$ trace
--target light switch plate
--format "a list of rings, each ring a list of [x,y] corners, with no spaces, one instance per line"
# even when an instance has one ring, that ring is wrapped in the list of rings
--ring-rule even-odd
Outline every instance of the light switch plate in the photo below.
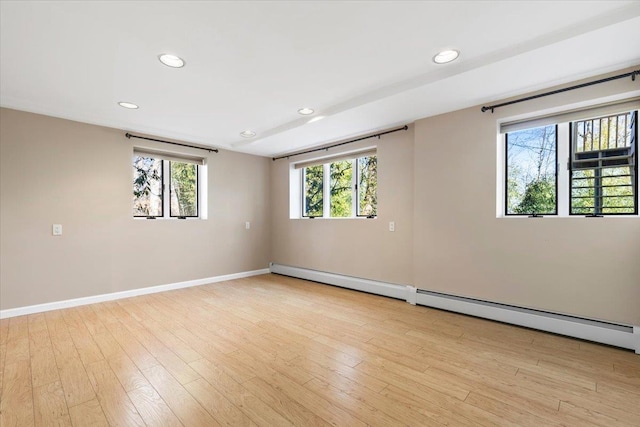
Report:
[[[245,222],[245,229],[248,229],[246,230],[250,229],[251,225],[249,221]]]
[[[53,224],[52,227],[52,235],[54,236],[58,236],[62,235],[62,225],[60,224]]]

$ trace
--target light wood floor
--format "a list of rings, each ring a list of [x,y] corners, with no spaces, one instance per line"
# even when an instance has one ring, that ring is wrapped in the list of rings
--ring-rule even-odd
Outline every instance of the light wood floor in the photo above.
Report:
[[[267,275],[123,300],[2,320],[0,326],[1,427],[41,425],[112,426],[322,425],[351,426],[507,425],[640,426],[640,358],[632,352],[409,304],[400,301],[274,275]]]

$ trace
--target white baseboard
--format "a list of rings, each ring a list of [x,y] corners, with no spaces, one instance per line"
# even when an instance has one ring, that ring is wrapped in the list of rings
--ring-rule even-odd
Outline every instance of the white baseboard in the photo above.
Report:
[[[270,263],[270,271],[274,273],[332,285],[365,292],[403,300],[415,304],[415,295],[416,291],[414,287],[389,283],[325,272],[283,265]]]
[[[411,286],[405,286],[342,275],[270,263],[270,271],[274,273],[366,292],[404,300],[411,304],[417,304],[531,328],[587,340],[633,350],[640,355],[640,326],[618,325],[600,321],[534,310],[421,290]]]
[[[256,270],[211,277],[168,284],[141,288],[131,290],[78,298],[9,309],[0,310],[0,319],[49,311],[120,299],[184,288],[196,286],[265,274],[270,273],[269,269]]]

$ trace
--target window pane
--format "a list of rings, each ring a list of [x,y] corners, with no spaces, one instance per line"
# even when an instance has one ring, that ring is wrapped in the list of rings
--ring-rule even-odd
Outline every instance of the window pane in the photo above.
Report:
[[[198,217],[198,201],[197,178],[198,176],[197,165],[188,163],[176,162],[171,161],[170,164],[170,216]]]
[[[572,124],[576,141],[571,148],[572,165],[571,178],[571,214],[632,214],[636,212],[637,195],[634,191],[635,177],[633,167],[635,154],[633,144],[635,116],[631,113],[624,113],[576,122]]]
[[[352,217],[352,184],[353,164],[351,160],[345,160],[336,162],[330,164],[330,213],[331,217]]]
[[[506,214],[556,214],[556,148],[557,142],[555,125],[536,128],[513,132],[507,134],[506,154],[507,158],[506,207]]]
[[[358,216],[373,216],[377,215],[377,156],[369,156],[365,157],[357,158],[358,172]]]
[[[162,208],[163,206],[162,197],[162,160],[155,159],[149,157],[133,156],[133,216],[163,216]]]
[[[303,216],[323,217],[323,165],[315,166],[304,168],[304,201]]]

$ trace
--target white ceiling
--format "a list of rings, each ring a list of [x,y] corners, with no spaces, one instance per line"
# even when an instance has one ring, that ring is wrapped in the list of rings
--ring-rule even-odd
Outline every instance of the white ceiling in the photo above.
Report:
[[[543,1],[317,2],[173,2],[163,1],[93,2],[20,2],[0,1],[0,106],[13,108],[250,153],[271,156],[411,122],[419,118],[463,108],[640,63],[640,1]],[[435,65],[431,57],[446,47],[460,50],[460,59],[448,65]],[[171,69],[158,62],[157,55],[171,52],[187,60],[183,69]],[[311,124],[296,112],[300,107],[311,107],[326,118]],[[139,110],[127,110],[116,105],[120,100],[139,104]],[[258,134],[249,140],[238,135],[247,128]]]

